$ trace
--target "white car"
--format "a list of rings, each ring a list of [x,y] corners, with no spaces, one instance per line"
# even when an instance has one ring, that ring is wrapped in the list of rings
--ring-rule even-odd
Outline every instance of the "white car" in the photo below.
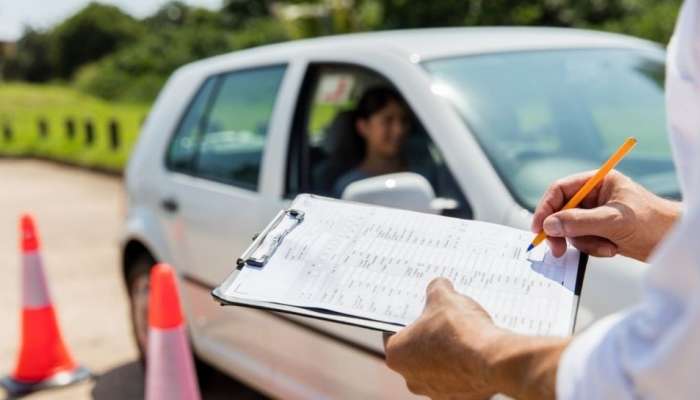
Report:
[[[354,183],[346,196],[396,207],[408,207],[528,229],[535,204],[549,183],[568,174],[597,168],[626,137],[634,134],[640,143],[618,168],[657,194],[678,198],[679,190],[666,136],[663,98],[664,50],[656,44],[624,36],[590,31],[549,28],[456,28],[353,34],[278,44],[227,54],[186,65],[173,74],[159,96],[143,128],[126,173],[128,215],[123,240],[123,269],[131,300],[134,331],[141,350],[146,352],[148,271],[154,260],[172,263],[181,278],[181,291],[196,356],[261,392],[277,398],[410,398],[402,378],[384,366],[381,334],[372,331],[293,316],[237,307],[219,307],[209,293],[233,270],[235,261],[258,231],[300,192],[329,194],[328,165],[337,161],[339,132],[345,128],[357,99],[368,87],[390,86],[402,95],[415,118],[404,149],[411,168],[400,176],[376,177]],[[576,329],[636,301],[645,265],[623,257],[589,260]]]

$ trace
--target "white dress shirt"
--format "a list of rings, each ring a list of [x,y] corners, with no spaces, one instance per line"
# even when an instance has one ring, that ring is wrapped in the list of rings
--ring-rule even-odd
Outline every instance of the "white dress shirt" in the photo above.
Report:
[[[562,356],[557,374],[557,396],[561,399],[700,399],[700,0],[686,0],[681,10],[672,40],[669,45],[666,78],[666,98],[669,132],[683,197],[684,214],[669,235],[651,258],[651,267],[645,281],[645,294],[643,304],[609,317],[595,324],[574,339]]]

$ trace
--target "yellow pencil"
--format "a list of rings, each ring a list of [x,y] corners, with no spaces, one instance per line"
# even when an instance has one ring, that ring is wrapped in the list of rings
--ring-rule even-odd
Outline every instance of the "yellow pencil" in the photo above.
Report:
[[[633,137],[629,137],[625,141],[617,150],[583,186],[579,190],[566,204],[562,209],[563,210],[569,209],[577,207],[582,200],[590,193],[592,189],[598,185],[605,177],[622,159],[636,144],[637,140]],[[534,239],[527,249],[529,251],[542,242],[547,237],[543,229]]]

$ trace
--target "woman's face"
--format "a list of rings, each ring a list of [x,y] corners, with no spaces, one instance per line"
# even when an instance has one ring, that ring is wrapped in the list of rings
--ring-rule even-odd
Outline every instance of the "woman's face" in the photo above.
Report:
[[[386,106],[365,119],[358,119],[356,123],[356,127],[359,134],[365,139],[368,153],[377,156],[389,159],[398,157],[400,153],[402,145],[409,128],[409,121],[407,112],[403,106],[396,101],[393,100],[388,102]]]

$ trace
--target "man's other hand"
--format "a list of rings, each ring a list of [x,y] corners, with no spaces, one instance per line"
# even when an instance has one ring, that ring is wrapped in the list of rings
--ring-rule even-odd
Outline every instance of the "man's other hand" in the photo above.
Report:
[[[569,339],[537,337],[518,335],[495,326],[487,312],[473,300],[456,292],[449,281],[439,277],[427,287],[425,310],[417,321],[393,335],[385,337],[386,364],[403,376],[409,389],[414,393],[428,396],[434,399],[486,399],[497,393],[503,393],[518,399],[553,399],[557,365],[561,354]]]
[[[565,251],[567,238],[579,250],[598,257],[609,257],[621,254],[644,262],[679,217],[681,210],[680,203],[660,198],[617,171],[613,171],[583,200],[578,208],[560,211],[563,207],[596,171],[591,171],[561,179],[548,188],[536,208],[532,224],[533,232],[545,231],[553,254],[560,257]]]
[[[426,395],[434,399],[455,397],[469,399],[478,399],[487,398],[498,391],[498,382],[488,358],[490,345],[503,333],[493,323],[490,317],[479,304],[471,299],[456,292],[449,281],[442,277],[431,282],[426,293],[426,306],[420,318],[412,325],[389,337],[385,338],[386,362],[389,367],[404,376],[408,387],[413,393]]]

